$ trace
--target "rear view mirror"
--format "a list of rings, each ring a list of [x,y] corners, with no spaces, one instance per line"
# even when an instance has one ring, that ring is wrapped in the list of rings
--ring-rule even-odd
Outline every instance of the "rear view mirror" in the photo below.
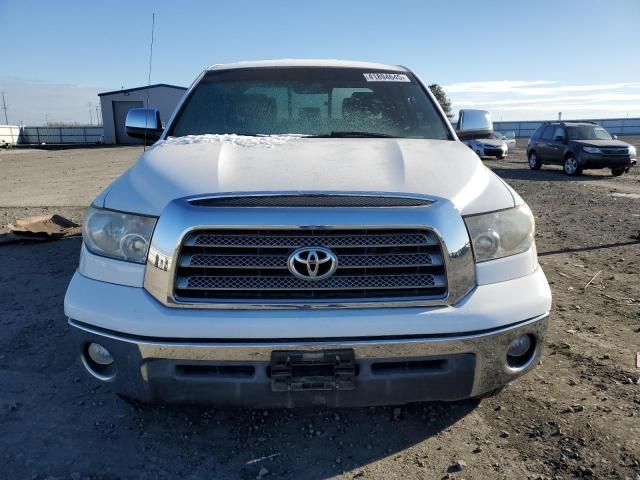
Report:
[[[466,109],[464,110],[460,110],[458,123],[456,132],[460,140],[466,140],[480,138],[489,138],[493,133],[493,124],[489,112],[482,110],[474,110]]]
[[[128,111],[125,123],[126,132],[130,137],[146,139],[150,141],[156,141],[161,135],[163,130],[159,110],[155,109],[135,108]]]

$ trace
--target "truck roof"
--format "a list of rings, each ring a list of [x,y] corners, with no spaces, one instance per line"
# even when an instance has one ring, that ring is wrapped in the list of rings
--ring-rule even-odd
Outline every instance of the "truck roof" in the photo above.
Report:
[[[278,59],[276,60],[248,61],[226,64],[216,64],[211,66],[206,70],[228,70],[233,69],[256,68],[293,67],[317,67],[340,68],[359,68],[377,70],[382,70],[400,72],[408,72],[407,68],[397,65],[389,65],[380,63],[368,62],[327,59]]]

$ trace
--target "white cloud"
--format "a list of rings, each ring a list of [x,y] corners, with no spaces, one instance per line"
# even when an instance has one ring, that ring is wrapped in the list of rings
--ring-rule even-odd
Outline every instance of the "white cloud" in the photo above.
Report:
[[[44,125],[47,119],[51,121],[79,122],[89,124],[90,120],[90,113],[89,101],[92,105],[91,112],[94,124],[96,123],[96,105],[99,101],[97,95],[98,91],[107,91],[96,87],[65,84],[56,84],[47,82],[11,77],[0,77],[0,90],[5,92],[9,124]],[[4,124],[4,112],[0,112],[0,122]]]
[[[531,81],[516,81],[507,80],[503,81],[465,82],[443,85],[443,89],[449,94],[461,93],[470,94],[505,93],[510,93],[526,95],[535,95],[557,93],[583,92],[590,91],[613,90],[631,88],[640,88],[640,82],[633,82],[598,84],[574,85],[558,85],[556,81],[539,80]]]
[[[500,93],[514,91],[518,91],[539,85],[546,85],[555,83],[556,82],[543,80],[529,81],[515,81],[505,80],[503,81],[491,81],[463,82],[443,85],[443,88],[447,94],[460,93]]]
[[[557,112],[563,112],[564,118],[591,118],[621,116],[640,116],[640,82],[624,82],[577,85],[573,84],[563,85],[556,81],[542,80],[504,80],[506,81],[468,82],[455,83],[443,86],[446,93],[450,96],[455,110],[463,108],[480,108],[489,110],[495,119],[514,120],[534,119],[539,120],[555,118]]]

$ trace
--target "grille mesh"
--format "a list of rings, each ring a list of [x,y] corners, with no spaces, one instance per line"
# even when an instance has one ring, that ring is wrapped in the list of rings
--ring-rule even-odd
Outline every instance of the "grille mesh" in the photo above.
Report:
[[[429,233],[386,234],[338,235],[331,234],[323,235],[290,235],[266,236],[258,234],[240,234],[236,235],[218,234],[207,234],[196,235],[193,239],[188,241],[186,245],[214,247],[255,247],[259,248],[274,247],[299,248],[305,246],[323,246],[327,248],[338,247],[367,247],[436,245],[435,237]]]
[[[340,290],[363,289],[406,288],[429,288],[440,282],[442,287],[442,279],[437,279],[434,275],[429,274],[425,275],[409,275],[362,277],[346,277],[338,276],[316,281],[308,281],[293,277],[246,277],[242,276],[216,277],[192,276],[188,278],[186,288],[196,289],[217,290],[302,290],[325,289]]]
[[[205,254],[198,254],[190,256],[183,256],[181,260],[181,266],[188,267],[217,267],[222,268],[226,267],[247,268],[287,268],[288,256],[284,255],[227,255]],[[366,268],[375,267],[430,266],[441,265],[441,260],[438,254],[421,253],[423,254],[360,255],[342,255],[339,260],[339,265],[344,268],[348,267],[353,268],[361,267]]]
[[[230,302],[262,302],[272,300],[281,303],[305,302],[366,301],[372,299],[389,298],[395,300],[406,298],[443,298],[447,293],[445,268],[442,249],[437,237],[430,230],[400,229],[294,230],[197,230],[184,239],[177,265],[174,292],[177,300],[219,303]],[[337,258],[337,269],[331,277],[320,280],[298,278],[288,270],[288,260],[293,251],[302,247],[323,247],[332,251]]]

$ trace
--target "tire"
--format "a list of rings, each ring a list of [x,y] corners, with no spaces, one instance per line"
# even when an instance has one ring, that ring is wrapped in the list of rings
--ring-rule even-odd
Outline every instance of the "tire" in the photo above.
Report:
[[[620,176],[624,173],[626,168],[624,167],[615,167],[611,169],[611,171],[613,176]]]
[[[498,160],[502,160],[506,158],[506,155],[501,155],[503,156],[498,156],[497,158]]]
[[[575,156],[571,155],[567,155],[564,160],[563,165],[563,170],[566,175],[571,176],[579,176],[582,172],[582,168],[579,164]]]
[[[538,170],[542,167],[542,163],[538,157],[535,151],[531,151],[529,154],[528,159],[529,168],[532,170]]]

